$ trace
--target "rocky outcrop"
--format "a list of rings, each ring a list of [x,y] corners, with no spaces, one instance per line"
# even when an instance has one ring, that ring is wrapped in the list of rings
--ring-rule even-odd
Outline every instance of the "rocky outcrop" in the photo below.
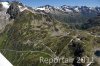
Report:
[[[18,6],[16,2],[13,2],[8,9],[7,12],[10,16],[10,19],[15,19],[18,15],[20,11]]]
[[[9,14],[6,14],[7,11],[7,8],[6,7],[9,7],[6,5],[4,6],[4,4],[8,4],[7,2],[0,2],[0,33],[3,32],[4,29],[5,29],[5,27],[7,24],[11,23],[11,21],[9,21],[9,17],[11,16]],[[5,6],[6,6],[6,7]]]

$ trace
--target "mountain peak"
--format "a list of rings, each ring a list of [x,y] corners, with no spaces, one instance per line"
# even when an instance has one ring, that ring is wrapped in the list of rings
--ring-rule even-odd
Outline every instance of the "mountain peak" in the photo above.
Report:
[[[39,10],[43,10],[50,9],[54,9],[54,7],[50,5],[43,5],[45,6],[41,6],[35,9]]]

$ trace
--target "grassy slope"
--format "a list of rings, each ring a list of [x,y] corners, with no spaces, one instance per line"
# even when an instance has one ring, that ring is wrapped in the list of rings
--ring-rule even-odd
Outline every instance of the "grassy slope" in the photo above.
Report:
[[[69,41],[71,40],[75,41],[77,40],[72,37],[78,34],[79,38],[84,38],[80,41],[78,41],[82,46],[83,47],[85,52],[84,53],[85,56],[89,56],[90,57],[92,52],[91,51],[93,47],[93,43],[92,39],[93,37],[87,34],[88,33],[84,31],[80,31],[77,33],[78,32],[74,30],[69,28],[68,25],[61,23],[53,19],[46,15],[36,14],[32,14],[31,12],[25,11],[20,14],[20,15],[14,22],[14,23],[8,31],[4,33],[0,36],[0,48],[6,50],[1,50],[2,53],[11,61],[14,66],[49,66],[53,65],[43,64],[39,63],[39,57],[43,56],[44,57],[50,58],[51,56],[54,57],[58,55],[61,57],[61,56],[68,57],[74,57],[74,50],[73,52],[74,47],[73,46],[71,50],[69,46],[70,45],[73,43]],[[63,34],[67,32],[68,34],[70,31],[70,34],[66,35]],[[71,66],[67,64],[65,64],[68,66]],[[60,63],[59,65],[61,66]],[[80,37],[79,35],[80,33]],[[82,43],[83,42],[85,43]]]

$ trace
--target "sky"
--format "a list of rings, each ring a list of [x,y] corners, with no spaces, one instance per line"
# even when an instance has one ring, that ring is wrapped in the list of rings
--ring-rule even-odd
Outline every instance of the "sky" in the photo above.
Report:
[[[18,0],[20,1],[26,5],[33,7],[36,7],[46,5],[59,6],[63,5],[76,6],[87,6],[91,7],[100,6],[100,0]]]

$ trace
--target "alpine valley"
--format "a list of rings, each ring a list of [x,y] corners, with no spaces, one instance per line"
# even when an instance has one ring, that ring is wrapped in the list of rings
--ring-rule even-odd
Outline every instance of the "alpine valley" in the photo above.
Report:
[[[100,66],[100,7],[96,7],[80,6],[71,6],[63,5],[59,7],[52,6],[50,5],[46,5],[35,8],[27,6],[19,2],[15,1],[11,2],[0,2],[0,52],[15,66]],[[49,63],[51,64],[45,63],[40,63],[40,57],[48,58],[48,59],[52,58],[56,59],[64,57],[63,61],[64,60],[67,60],[64,58],[74,58],[72,61],[72,63]],[[48,61],[47,59],[46,62]]]

